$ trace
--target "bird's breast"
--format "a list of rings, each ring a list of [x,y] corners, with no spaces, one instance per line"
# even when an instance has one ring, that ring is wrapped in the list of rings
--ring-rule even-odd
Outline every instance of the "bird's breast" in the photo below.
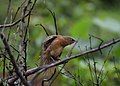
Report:
[[[51,57],[52,55],[55,59],[59,59],[58,58],[62,52],[63,51],[63,47],[59,46],[61,47],[59,47],[52,49],[51,53],[50,51]]]

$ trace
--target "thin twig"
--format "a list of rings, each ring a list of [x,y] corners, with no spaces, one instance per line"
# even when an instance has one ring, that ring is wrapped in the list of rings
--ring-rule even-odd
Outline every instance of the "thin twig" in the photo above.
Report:
[[[34,7],[37,0],[35,0],[31,8],[28,13],[23,16],[23,18],[21,18],[10,24],[6,24],[0,25],[0,28],[2,28],[5,27],[3,28],[11,27],[19,23],[21,20],[22,19],[28,16],[31,12]]]
[[[5,78],[5,74],[6,66],[6,58],[4,56],[3,61],[3,80]]]
[[[62,60],[56,62],[49,65],[46,65],[39,67],[28,70],[28,71],[24,74],[28,76],[29,75],[36,73],[37,71],[42,72],[49,68],[62,64],[71,60],[82,56],[87,54],[99,51],[99,48],[97,47],[90,50],[86,51],[85,51],[81,53],[74,55],[71,56]],[[117,39],[113,41],[111,41],[100,46],[100,49],[103,49],[119,42],[120,42],[120,38]]]
[[[94,48],[90,50],[85,51],[81,53],[74,55],[71,56],[64,59],[51,64],[38,67],[27,70],[27,73],[26,71],[25,76],[28,76],[33,74],[39,71],[40,72],[42,72],[50,68],[55,66],[60,65],[69,61],[73,59],[78,58],[87,54],[99,51],[99,48],[97,47],[95,48]],[[113,41],[113,40],[100,46],[100,49],[103,49],[112,45],[120,42],[120,38],[117,39]],[[11,78],[12,79],[15,77]]]
[[[83,84],[76,78],[76,76],[70,72],[70,71],[65,69],[65,72],[67,72],[67,74],[66,73],[61,73],[68,77],[73,79],[73,80],[75,80],[76,83],[77,85],[80,86],[80,85],[83,86]],[[68,74],[68,75],[67,75]]]
[[[63,65],[59,71],[50,83],[49,86],[53,85],[52,84],[59,75],[64,68],[66,64],[67,63],[63,64]]]
[[[75,42],[69,52],[68,51],[67,57],[70,57],[72,54],[72,52],[74,48],[78,42],[78,40],[76,41]]]
[[[116,71],[119,71],[119,69],[118,69],[116,64],[115,57],[113,57],[114,64],[114,68],[116,72],[118,79],[120,79],[120,73]]]
[[[84,58],[84,59],[86,62],[88,66],[90,72],[91,80],[92,81],[94,81],[93,76],[92,68],[91,67],[91,63],[89,59],[89,55],[87,54]],[[90,49],[92,49],[91,41],[91,37],[89,38],[90,42]],[[86,46],[86,52],[88,50]],[[93,85],[94,86],[94,82]]]
[[[89,38],[91,41],[91,37],[93,37],[101,41],[99,45],[99,49],[101,54],[102,54],[102,52],[100,48],[100,47],[103,43],[104,42],[101,38],[94,36],[90,34],[89,33],[90,38]],[[92,50],[92,46],[91,42],[90,40],[90,45],[91,47],[90,47]]]
[[[5,47],[5,49],[7,52],[9,56],[10,60],[13,65],[13,66],[15,69],[16,74],[19,76],[24,85],[29,86],[28,82],[26,80],[20,71],[18,67],[14,57],[11,52],[10,47],[10,46],[7,41],[5,35],[2,33],[0,33],[0,36],[3,43]]]
[[[42,86],[44,86],[44,83],[50,81],[54,76],[56,72],[56,68],[54,71],[54,73],[50,76],[51,77],[47,79],[43,79],[42,82]]]
[[[9,17],[8,17],[10,12],[11,6],[11,0],[9,0],[7,8],[7,14],[4,21],[4,25],[5,25]],[[4,31],[5,27],[3,27],[2,29],[2,33]]]
[[[54,20],[55,29],[56,33],[57,36],[58,34],[58,29],[56,19],[55,12],[53,12],[48,8],[47,8],[51,14]]]
[[[40,25],[44,30],[47,36],[49,36],[49,34],[46,29],[42,24],[37,24],[34,26]]]
[[[100,72],[98,76],[100,79],[101,74],[102,76],[103,69],[109,57],[109,55],[112,50],[113,46],[112,45],[107,55],[101,68]]]

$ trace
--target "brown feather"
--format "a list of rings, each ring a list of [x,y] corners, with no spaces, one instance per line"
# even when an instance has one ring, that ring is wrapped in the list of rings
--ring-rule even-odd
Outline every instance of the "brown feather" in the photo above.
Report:
[[[48,36],[45,40],[43,44],[44,51],[45,50],[48,48],[55,38],[57,38],[57,35],[50,35],[52,36]]]
[[[65,46],[69,45],[75,42],[76,41],[72,38],[68,36],[57,35],[54,35],[47,37],[44,42],[43,45],[43,50],[41,58],[42,56],[42,60],[40,61],[42,61],[42,65],[45,65],[53,63],[58,60]],[[44,72],[44,78],[48,78],[52,76],[50,75],[53,75],[56,68],[57,67],[53,67],[48,69]]]

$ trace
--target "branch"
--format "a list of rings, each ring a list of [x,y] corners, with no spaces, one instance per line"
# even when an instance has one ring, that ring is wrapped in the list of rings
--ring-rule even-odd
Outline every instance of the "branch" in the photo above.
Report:
[[[34,68],[27,70],[27,73],[26,71],[25,76],[28,76],[33,74],[39,71],[40,72],[42,72],[52,67],[65,63],[71,60],[82,56],[87,54],[99,51],[101,49],[107,48],[108,47],[119,42],[120,42],[120,38],[119,38],[115,40],[114,39],[111,41],[102,45],[99,47],[94,48],[90,50],[85,51],[76,55],[73,55],[69,57],[67,57],[64,59],[56,62],[49,65],[46,65]],[[12,81],[15,81],[15,79],[18,79],[13,77],[9,79],[10,83],[9,81],[10,84]]]
[[[46,29],[42,24],[38,24],[34,25],[36,26],[40,25],[43,29],[48,37],[49,35],[49,34]]]
[[[19,23],[22,19],[28,16],[29,16],[29,15],[34,7],[37,0],[35,0],[29,12],[23,16],[23,18],[21,18],[10,24],[8,24],[0,25],[0,28],[2,28],[5,27],[3,28],[11,27]]]
[[[55,29],[56,33],[57,36],[58,34],[58,29],[56,19],[55,12],[53,12],[49,9],[47,8],[51,14],[54,20]]]
[[[5,49],[7,52],[9,56],[10,60],[13,65],[13,66],[15,69],[16,74],[19,76],[24,85],[29,86],[29,85],[24,77],[20,71],[18,67],[15,59],[11,52],[10,47],[8,43],[4,34],[2,33],[0,33],[0,36],[3,43],[5,47]]]
[[[78,54],[70,56],[71,57],[66,57],[65,59],[58,61],[49,65],[46,65],[39,67],[28,70],[25,74],[27,76],[28,76],[35,73],[39,71],[40,72],[42,72],[52,67],[65,63],[71,60],[82,56],[87,54],[99,51],[101,49],[103,49],[119,42],[120,42],[120,38],[119,38],[115,40],[114,39],[111,41],[102,45],[99,47],[94,48],[90,50],[88,50]]]

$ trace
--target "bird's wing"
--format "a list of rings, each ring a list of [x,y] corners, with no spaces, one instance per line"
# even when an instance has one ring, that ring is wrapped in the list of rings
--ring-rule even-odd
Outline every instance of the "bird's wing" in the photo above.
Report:
[[[48,36],[45,40],[43,44],[44,51],[49,47],[55,38],[57,38],[57,35],[50,35],[52,36]]]

